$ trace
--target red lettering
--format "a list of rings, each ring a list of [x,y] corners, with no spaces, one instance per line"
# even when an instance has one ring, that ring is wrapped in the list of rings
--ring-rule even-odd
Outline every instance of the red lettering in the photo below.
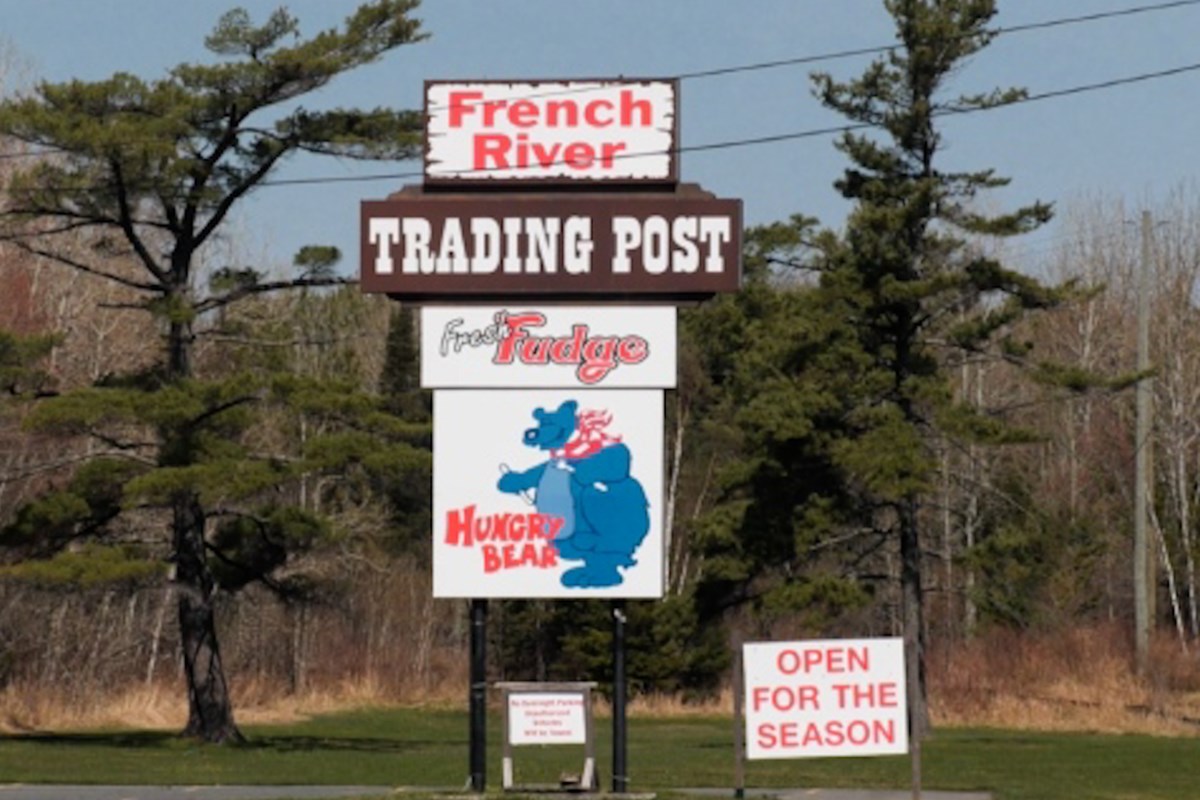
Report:
[[[626,143],[622,142],[604,142],[601,147],[601,164],[604,169],[611,169],[613,166],[614,156],[618,153],[626,150]]]
[[[509,329],[509,335],[499,342],[493,363],[498,364],[512,364],[520,340],[526,337],[525,326],[531,326],[540,327],[546,323],[546,315],[535,312],[507,316],[506,323]]]
[[[483,113],[483,125],[486,127],[494,127],[496,123],[496,117],[500,111],[506,108],[508,104],[506,100],[500,99],[496,100],[490,100],[484,103],[482,107]]]
[[[449,118],[448,123],[450,128],[459,128],[463,126],[464,118],[475,111],[474,101],[482,99],[482,92],[460,92],[456,91],[450,93],[449,104]]]
[[[757,686],[752,689],[752,710],[757,711],[761,709],[763,705],[768,703],[776,710],[784,712],[795,710],[820,710],[818,686],[805,684],[794,686],[782,685],[773,687]]]
[[[645,99],[635,100],[633,90],[626,89],[620,93],[620,124],[624,127],[632,127],[636,125],[640,127],[648,127],[652,124],[653,116],[653,110],[651,102]],[[634,123],[634,113],[640,114],[640,121]]]
[[[584,111],[584,117],[587,124],[595,128],[607,127],[613,124],[613,103],[605,99],[598,99],[586,104]],[[600,111],[605,111],[609,112],[605,118],[600,116]]]
[[[595,158],[595,152],[592,146],[585,142],[574,142],[567,146],[563,152],[563,159],[566,165],[572,168],[582,170],[588,169],[594,164]]]
[[[618,348],[618,354],[621,361],[628,364],[635,364],[640,363],[646,359],[649,353],[649,347],[648,343],[644,338],[637,336],[631,336],[620,340]]]
[[[498,548],[496,545],[486,544],[482,546],[481,551],[484,561],[484,572],[488,574],[498,571],[502,565],[502,561],[498,552]]]
[[[527,99],[519,99],[509,107],[508,118],[513,126],[523,128],[528,128],[533,127],[537,124],[539,113],[539,108],[535,103]]]
[[[519,353],[521,361],[526,364],[542,365],[549,362],[549,353],[552,340],[547,338],[530,338],[521,342]]]
[[[541,166],[546,167],[552,166],[555,162],[558,154],[562,147],[561,143],[554,143],[548,150],[540,143],[534,142],[529,146],[533,153],[534,157]],[[527,155],[519,156],[518,166],[523,167],[529,167],[529,160]]]
[[[501,134],[477,134],[474,139],[473,170],[505,169],[510,166],[507,154],[512,145],[512,141],[508,136]]]
[[[562,126],[573,127],[578,125],[578,104],[573,100],[549,100],[546,105],[546,119],[545,123],[547,127],[557,127]]]
[[[869,650],[865,647],[856,648],[837,647],[809,648],[798,652],[790,649],[781,650],[776,659],[776,666],[782,674],[794,674],[801,671],[806,672],[821,670],[831,673],[843,673],[869,670]]]
[[[445,542],[450,545],[473,546],[472,531],[474,524],[474,517],[476,506],[472,505],[460,510],[452,510],[447,513]]]

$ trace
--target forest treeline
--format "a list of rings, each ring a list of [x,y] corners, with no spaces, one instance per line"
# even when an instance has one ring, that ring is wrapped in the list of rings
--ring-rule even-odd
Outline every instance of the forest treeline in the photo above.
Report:
[[[418,388],[415,309],[347,289],[261,298],[206,323],[197,352],[197,373],[206,381],[311,381],[307,403],[269,406],[227,434],[269,457],[316,467],[270,488],[270,505],[324,520],[272,553],[269,529],[228,531],[224,516],[214,515],[211,536],[245,538],[217,566],[220,621],[235,686],[241,680],[285,692],[366,679],[398,698],[417,699],[461,678],[466,660],[466,608],[462,602],[432,599],[429,586],[430,398]],[[801,268],[796,226],[783,224],[750,231],[745,292],[680,309],[680,383],[667,397],[668,596],[662,601],[629,603],[630,671],[635,691],[705,696],[727,679],[731,637],[891,635],[901,630],[896,544],[865,528],[820,526],[754,511],[791,486],[745,480],[777,458],[780,433],[810,427],[803,385],[779,387],[779,345],[808,320],[814,279]],[[84,704],[100,694],[178,678],[180,653],[161,510],[149,506],[106,521],[105,471],[116,467],[95,437],[42,429],[38,404],[155,365],[157,332],[107,282],[8,252],[5,260],[3,321],[6,389],[0,456],[0,653],[0,679],[7,688],[53,690]],[[921,503],[927,632],[933,647],[946,647],[993,629],[1051,632],[1114,621],[1132,626],[1133,392],[1126,390],[1071,391],[1003,358],[978,357],[949,370],[947,391],[1021,432],[1002,444],[945,435],[936,442],[937,472]],[[1014,333],[1057,370],[1127,375],[1134,365],[1136,292],[1142,266],[1152,271],[1153,437],[1156,626],[1191,651],[1197,644],[1196,505],[1200,481],[1200,347],[1195,296],[1200,270],[1200,202],[1182,191],[1154,213],[1151,263],[1143,265],[1141,236],[1120,201],[1083,203],[1069,211],[1057,235],[1009,254],[1052,278],[1092,287],[1075,300],[1021,323]],[[489,669],[496,679],[605,679],[609,666],[607,603],[494,600]],[[353,446],[364,411],[342,407],[348,397],[372,402],[410,426],[408,458],[382,458]],[[18,374],[16,342],[53,332]]]

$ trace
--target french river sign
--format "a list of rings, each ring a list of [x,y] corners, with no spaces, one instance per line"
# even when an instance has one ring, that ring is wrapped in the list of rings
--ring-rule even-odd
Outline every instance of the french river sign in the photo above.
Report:
[[[567,183],[674,183],[676,179],[677,83],[671,80],[526,82],[494,81],[426,83],[427,147],[425,165],[426,184]]]

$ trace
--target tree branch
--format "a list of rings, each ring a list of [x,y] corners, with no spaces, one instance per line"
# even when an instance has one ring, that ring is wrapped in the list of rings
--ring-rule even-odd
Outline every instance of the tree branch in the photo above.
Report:
[[[198,303],[193,307],[197,313],[204,313],[236,302],[249,296],[276,291],[303,288],[351,285],[357,284],[357,279],[333,277],[323,278],[304,278],[255,284],[247,286],[239,287],[220,297],[209,298]]]
[[[116,159],[111,159],[110,164],[115,180],[119,215],[118,224],[135,253],[149,272],[161,283],[166,282],[166,274],[157,263],[147,249],[134,225],[125,183],[120,162]]]
[[[26,241],[17,239],[9,239],[10,243],[29,254],[46,258],[82,272],[104,278],[124,286],[142,291],[162,293],[163,287],[155,284],[139,282],[86,264],[63,254],[37,247]]]

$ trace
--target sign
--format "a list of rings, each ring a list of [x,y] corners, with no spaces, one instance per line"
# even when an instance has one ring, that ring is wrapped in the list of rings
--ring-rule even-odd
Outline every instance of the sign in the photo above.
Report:
[[[663,394],[657,390],[441,390],[434,393],[433,514],[433,591],[436,598],[659,598],[663,591]]]
[[[560,789],[597,790],[591,695],[597,684],[590,682],[502,682],[497,684],[503,695],[504,731],[502,770],[503,785],[506,790],[516,789],[513,747],[525,745],[584,745],[584,765],[576,781],[560,780]]]
[[[388,200],[363,202],[361,220],[361,284],[363,291],[388,293],[410,298],[469,296],[511,297],[530,294],[559,296],[610,295],[696,296],[738,290],[740,283],[741,233],[741,201],[697,195],[605,194],[559,196],[535,195],[398,195]]]
[[[508,722],[508,741],[515,745],[586,744],[585,694],[580,692],[560,692],[554,693],[514,692],[508,694],[507,718]]]
[[[614,81],[506,82],[426,82],[427,146],[425,164],[426,183],[487,184],[519,182],[566,183],[595,182],[648,182],[673,183],[676,179],[676,82],[668,80]]]
[[[674,388],[676,380],[676,311],[674,307],[636,306],[507,306],[426,306],[421,309],[421,385],[425,388]]]
[[[897,754],[907,752],[906,689],[903,644],[899,637],[849,640],[819,640],[777,643],[750,643],[744,644],[746,736],[747,759],[762,759]]]

